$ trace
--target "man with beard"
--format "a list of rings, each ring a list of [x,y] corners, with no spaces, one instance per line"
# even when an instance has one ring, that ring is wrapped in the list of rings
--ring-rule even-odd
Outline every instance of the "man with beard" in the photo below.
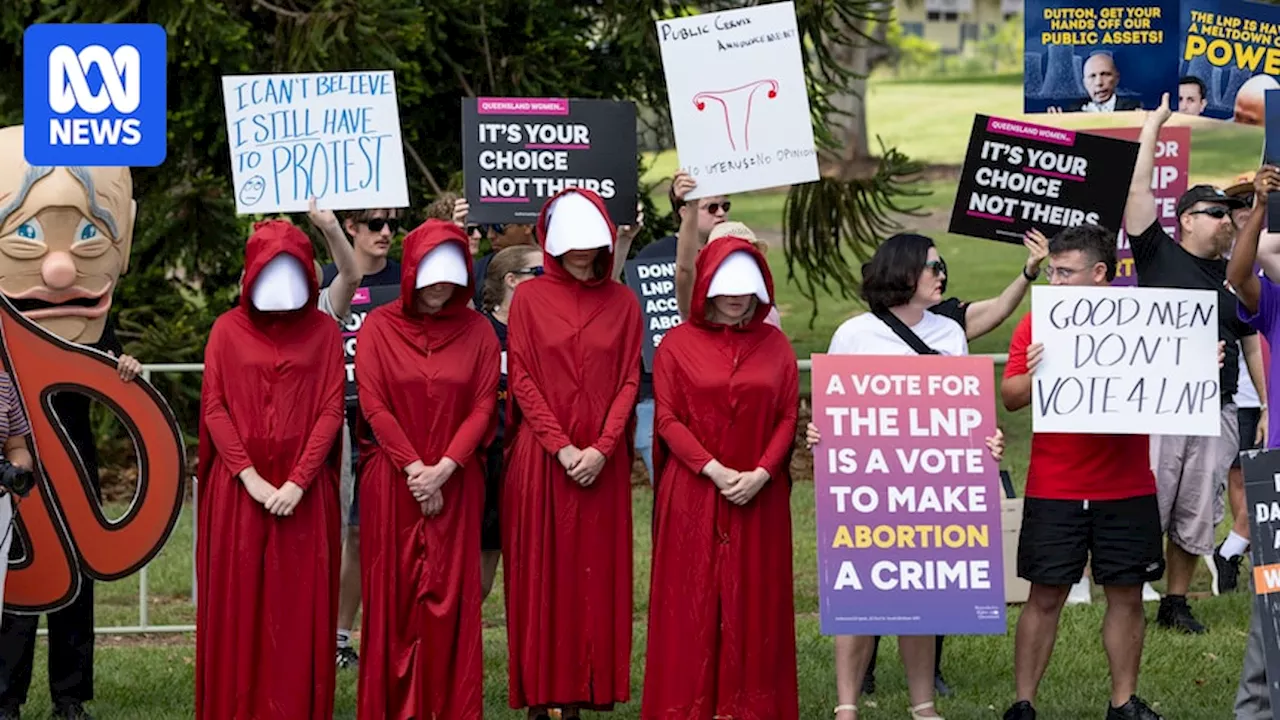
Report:
[[[1207,630],[1191,613],[1186,597],[1198,558],[1214,553],[1219,495],[1225,491],[1229,469],[1238,450],[1238,423],[1235,396],[1238,388],[1239,356],[1243,345],[1247,363],[1256,362],[1257,332],[1237,317],[1237,298],[1225,286],[1228,253],[1236,232],[1231,213],[1245,203],[1208,184],[1192,187],[1180,197],[1175,207],[1181,232],[1181,245],[1167,235],[1158,220],[1151,182],[1159,130],[1171,115],[1167,92],[1158,108],[1148,113],[1140,137],[1140,148],[1128,195],[1124,228],[1130,239],[1139,287],[1215,290],[1219,298],[1219,339],[1225,342],[1225,358],[1220,374],[1221,432],[1219,437],[1151,435],[1151,457],[1156,476],[1162,527],[1168,537],[1166,550],[1167,590],[1156,616],[1159,626],[1197,635]],[[1261,367],[1250,371],[1261,378]]]

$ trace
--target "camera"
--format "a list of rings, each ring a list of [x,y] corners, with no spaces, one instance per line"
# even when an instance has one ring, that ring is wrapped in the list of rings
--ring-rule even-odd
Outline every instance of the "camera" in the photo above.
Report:
[[[27,496],[33,487],[35,482],[34,472],[14,465],[4,459],[0,459],[0,487],[21,497]]]

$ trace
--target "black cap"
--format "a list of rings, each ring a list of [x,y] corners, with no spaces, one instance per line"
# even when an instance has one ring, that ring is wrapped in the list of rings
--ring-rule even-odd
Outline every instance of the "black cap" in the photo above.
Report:
[[[1231,209],[1245,208],[1246,204],[1243,199],[1237,196],[1230,196],[1220,189],[1210,185],[1201,184],[1188,189],[1178,200],[1176,207],[1176,213],[1179,217],[1196,204],[1202,202],[1210,202],[1223,205]]]

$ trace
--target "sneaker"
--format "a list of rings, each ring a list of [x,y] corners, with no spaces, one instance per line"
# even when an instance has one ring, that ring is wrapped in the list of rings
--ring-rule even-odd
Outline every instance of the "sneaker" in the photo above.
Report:
[[[1195,619],[1184,596],[1174,596],[1170,595],[1162,598],[1157,615],[1157,624],[1163,628],[1177,630],[1189,634],[1202,634],[1208,631],[1205,626]]]
[[[359,658],[354,648],[347,646],[338,648],[336,654],[336,665],[338,669],[342,670],[354,668],[358,667]]]
[[[876,690],[876,680],[873,672],[867,672],[864,676],[860,695],[873,695]]]
[[[1066,603],[1068,605],[1091,604],[1092,600],[1091,591],[1091,584],[1087,574],[1071,587]]]
[[[54,720],[93,720],[92,714],[91,716],[79,701],[66,701],[58,703],[53,713]]]
[[[1164,718],[1153,710],[1140,698],[1135,695],[1130,697],[1129,701],[1119,708],[1108,705],[1106,720],[1164,720]]]
[[[1212,557],[1214,573],[1213,592],[1215,596],[1224,593],[1229,593],[1237,591],[1241,566],[1243,555],[1237,555],[1229,559],[1223,557],[1220,553],[1223,544],[1219,544],[1214,550]]]
[[[1037,715],[1035,710],[1031,703],[1027,701],[1019,701],[1009,708],[1003,716],[1003,720],[1036,720]]]

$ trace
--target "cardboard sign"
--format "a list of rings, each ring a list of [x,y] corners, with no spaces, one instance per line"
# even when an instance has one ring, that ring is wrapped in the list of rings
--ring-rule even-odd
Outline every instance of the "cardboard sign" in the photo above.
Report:
[[[664,334],[681,323],[675,292],[675,257],[627,261],[625,268],[626,283],[636,294],[640,304],[645,325],[645,341],[642,347],[642,358],[645,370],[652,373],[654,356]]]
[[[951,233],[1021,244],[1025,232],[1035,227],[1049,238],[1064,228],[1089,223],[1116,230],[1121,227],[1130,181],[1137,157],[1138,144],[1101,136],[976,114],[949,227]]]
[[[409,201],[394,76],[391,70],[331,73],[226,76],[222,78],[237,215],[306,211],[311,197],[317,197],[320,209],[407,208]]]
[[[993,364],[990,358],[925,356],[897,357],[814,355],[812,361],[814,420],[823,436],[814,458],[821,631],[826,635],[1005,634],[1006,628],[999,470],[984,443],[996,428]]]
[[[1241,458],[1250,528],[1250,552],[1253,569],[1254,611],[1259,617],[1263,635],[1263,646],[1272,707],[1280,707],[1280,683],[1274,679],[1280,678],[1280,531],[1280,449],[1244,451]]]
[[[382,285],[358,288],[352,300],[350,321],[342,327],[343,348],[346,373],[345,398],[348,404],[357,402],[357,390],[354,365],[355,360],[358,334],[362,328],[369,313],[377,307],[399,299],[401,289],[399,285]]]
[[[794,3],[780,2],[656,22],[679,162],[698,184],[687,197],[691,199],[811,182],[820,178]]]
[[[1180,226],[1176,212],[1177,199],[1188,189],[1189,159],[1191,148],[1191,128],[1186,126],[1166,126],[1160,131],[1152,175],[1151,188],[1156,202],[1157,218],[1165,232],[1176,241],[1180,241]],[[1137,286],[1137,276],[1128,236],[1122,228],[1118,232],[1117,251],[1117,270],[1112,286]],[[1131,127],[1127,128],[1107,128],[1091,129],[1089,133],[1135,142],[1139,140],[1141,128]]]
[[[1044,344],[1043,358],[1032,379],[1033,432],[1219,436],[1221,429],[1219,368],[1217,358],[1218,326],[1218,293],[1206,290],[1035,285],[1032,289],[1032,341]]]
[[[540,98],[466,98],[462,99],[463,163],[470,222],[482,223],[534,223],[546,201],[567,187],[581,187],[599,193],[615,225],[635,223],[638,188],[638,172],[635,104],[629,101]]]

